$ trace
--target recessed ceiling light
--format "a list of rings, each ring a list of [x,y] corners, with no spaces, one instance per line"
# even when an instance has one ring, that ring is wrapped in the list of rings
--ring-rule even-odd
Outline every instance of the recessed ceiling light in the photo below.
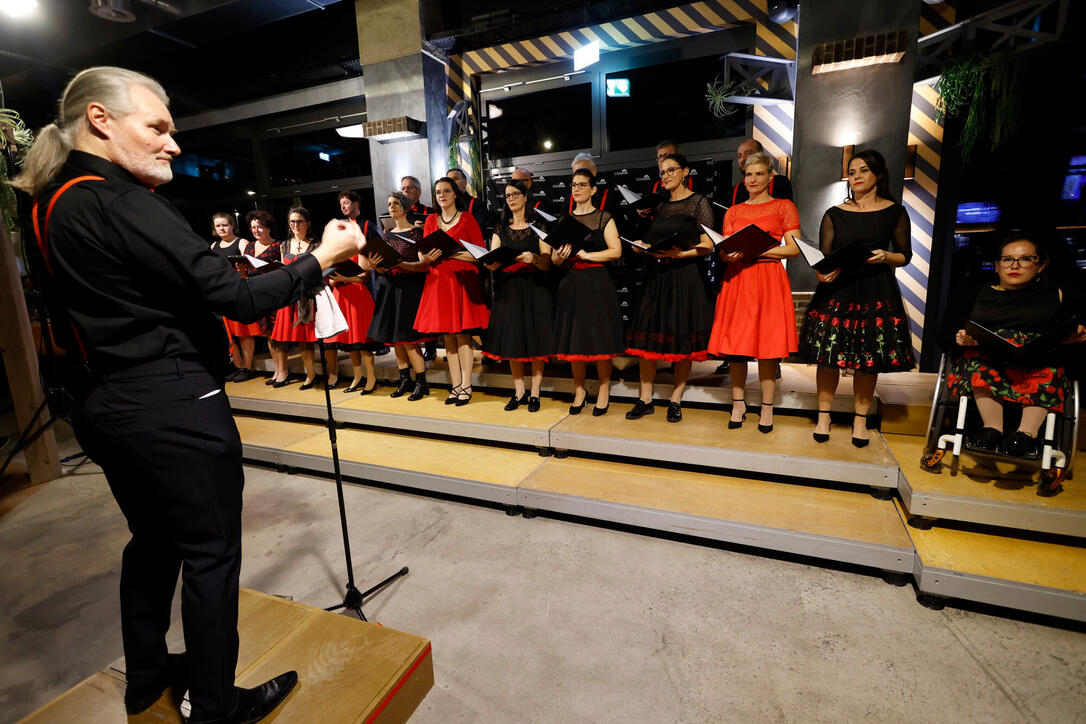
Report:
[[[0,0],[0,11],[9,16],[16,19],[22,18],[31,14],[38,6],[37,0]]]

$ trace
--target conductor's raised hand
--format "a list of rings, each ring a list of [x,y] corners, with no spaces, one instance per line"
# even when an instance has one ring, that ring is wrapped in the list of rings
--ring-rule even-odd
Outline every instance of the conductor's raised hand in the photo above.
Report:
[[[322,269],[327,269],[337,262],[349,259],[361,252],[365,245],[365,241],[360,228],[357,224],[343,220],[333,220],[327,224],[322,235],[321,243],[311,254],[320,262]]]

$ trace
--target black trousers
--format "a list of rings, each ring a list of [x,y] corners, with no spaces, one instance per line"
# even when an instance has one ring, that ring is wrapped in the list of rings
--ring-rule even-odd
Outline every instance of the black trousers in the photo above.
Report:
[[[73,419],[76,436],[86,453],[102,468],[133,536],[124,549],[120,590],[123,642],[129,682],[145,683],[158,678],[166,671],[166,636],[179,571],[182,579],[182,616],[190,680],[190,698],[194,718],[214,718],[227,714],[236,703],[234,679],[238,653],[237,629],[243,476],[240,439],[222,385],[199,362],[165,359],[103,376],[81,396]]]

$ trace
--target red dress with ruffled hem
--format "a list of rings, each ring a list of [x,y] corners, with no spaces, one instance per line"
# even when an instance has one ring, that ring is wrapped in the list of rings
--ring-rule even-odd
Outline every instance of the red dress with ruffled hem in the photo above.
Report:
[[[374,312],[374,301],[368,285],[363,282],[348,282],[346,283],[336,283],[333,288],[333,294],[348,325],[348,331],[325,340],[326,344],[351,345],[380,345],[367,336]],[[359,260],[357,255],[353,259],[357,264]]]
[[[444,259],[429,267],[413,329],[422,334],[445,334],[464,333],[487,329],[491,312],[486,305],[478,267],[475,263],[454,259]],[[457,223],[446,232],[454,238],[485,247],[478,224],[470,214],[462,213]],[[438,214],[431,214],[425,222],[424,235],[428,235],[439,229]]]
[[[708,351],[712,355],[751,357],[757,359],[770,359],[787,357],[799,349],[791,287],[783,263],[778,260],[762,260],[749,264],[741,262],[727,264],[717,300]],[[731,235],[753,223],[778,240],[786,233],[800,228],[798,211],[792,202],[784,199],[774,199],[760,204],[741,203],[733,206],[726,212],[723,228],[724,235]]]
[[[303,301],[290,304],[279,309],[269,338],[277,342],[290,343],[304,342],[313,343],[317,341],[313,322],[306,324],[294,324],[297,316],[297,304]],[[294,262],[300,255],[293,255],[285,254],[282,262],[286,265]]]

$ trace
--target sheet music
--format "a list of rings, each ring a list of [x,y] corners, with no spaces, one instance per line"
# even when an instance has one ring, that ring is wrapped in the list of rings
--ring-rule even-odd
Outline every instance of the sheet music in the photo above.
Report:
[[[529,228],[531,228],[541,240],[546,240],[548,234],[542,231],[533,225],[529,225]]]
[[[487,253],[487,249],[483,247],[470,242],[465,241],[461,239],[456,240],[477,260]]]
[[[710,238],[713,242],[714,245],[718,245],[725,240],[725,237],[721,234],[715,231],[707,226],[703,224],[701,226],[702,228]]]
[[[807,242],[797,238],[798,246],[806,261],[812,268],[824,259],[825,255],[817,248]]]
[[[537,208],[536,207],[535,212],[546,221],[551,222],[555,221],[557,218],[557,216],[548,213]]]
[[[617,185],[616,188],[621,194],[624,200],[628,203],[634,203],[643,198],[643,195],[632,191],[625,185]]]
[[[631,240],[624,237],[620,236],[620,240],[640,249],[645,250],[651,249],[651,247],[643,242],[639,241]]]

